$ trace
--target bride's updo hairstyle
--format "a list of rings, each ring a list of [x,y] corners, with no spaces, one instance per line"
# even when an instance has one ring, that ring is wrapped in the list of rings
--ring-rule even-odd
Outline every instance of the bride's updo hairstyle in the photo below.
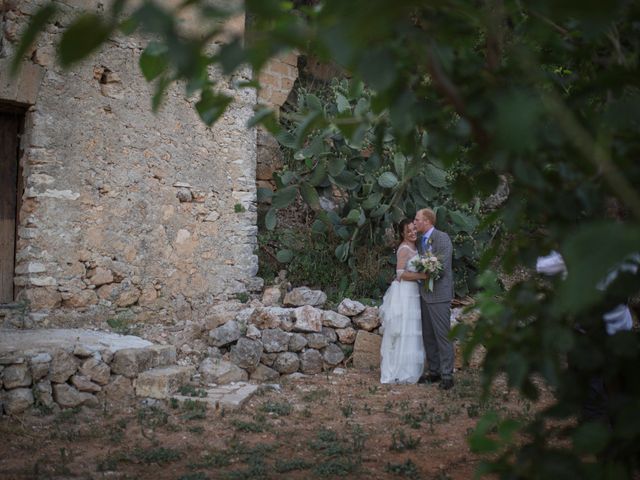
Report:
[[[413,219],[406,218],[404,219],[398,223],[397,230],[397,241],[396,248],[400,246],[400,245],[404,240],[404,230],[406,226],[413,223]]]

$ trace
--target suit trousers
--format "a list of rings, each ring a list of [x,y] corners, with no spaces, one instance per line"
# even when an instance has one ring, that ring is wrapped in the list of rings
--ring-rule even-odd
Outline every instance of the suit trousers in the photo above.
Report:
[[[450,317],[451,305],[450,301],[435,303],[427,303],[421,298],[422,333],[429,374],[439,374],[444,378],[452,378],[454,363],[454,351],[453,344],[448,337],[450,330]]]

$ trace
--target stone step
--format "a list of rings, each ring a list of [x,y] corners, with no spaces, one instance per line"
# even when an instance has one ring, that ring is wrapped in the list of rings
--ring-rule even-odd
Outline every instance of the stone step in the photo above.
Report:
[[[258,389],[258,385],[243,382],[239,382],[234,384],[222,385],[204,390],[208,393],[206,397],[195,397],[180,395],[172,395],[171,398],[176,400],[181,404],[187,401],[199,402],[206,404],[208,410],[213,412],[222,410],[231,411],[240,409],[246,402]]]
[[[130,348],[118,350],[114,355],[111,365],[111,369],[113,373],[122,375],[128,378],[133,378],[145,371],[154,368],[175,364],[176,360],[176,348],[171,345],[153,345],[140,348]]]
[[[187,384],[195,371],[194,367],[172,365],[154,368],[143,372],[134,380],[134,386],[136,395],[140,397],[149,397],[157,399],[166,399],[174,393],[183,385]]]

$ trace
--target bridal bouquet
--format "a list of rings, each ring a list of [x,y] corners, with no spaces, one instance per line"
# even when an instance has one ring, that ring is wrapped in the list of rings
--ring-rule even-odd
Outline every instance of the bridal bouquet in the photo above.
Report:
[[[440,278],[443,269],[443,265],[438,257],[432,253],[428,252],[423,255],[421,255],[411,263],[416,268],[416,272],[428,274],[428,279],[425,283],[425,287],[429,292],[433,292],[434,281]]]

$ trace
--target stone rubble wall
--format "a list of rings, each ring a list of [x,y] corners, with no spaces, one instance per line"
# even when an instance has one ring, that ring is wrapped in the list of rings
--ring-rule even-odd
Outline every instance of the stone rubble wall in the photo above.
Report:
[[[199,363],[197,376],[201,382],[207,384],[222,384],[249,380],[261,382],[274,380],[282,376],[296,373],[315,374],[347,364],[363,369],[378,368],[380,361],[381,326],[377,307],[370,307],[349,299],[342,300],[336,311],[321,309],[328,297],[322,292],[304,287],[296,288],[282,296],[279,287],[270,287],[265,290],[262,301],[249,306],[242,306],[221,311],[215,321],[219,325],[209,331],[207,337],[209,348],[208,356]]]
[[[148,393],[145,388],[144,375],[176,362],[176,349],[171,346],[155,345],[139,348],[127,348],[116,350],[78,343],[72,348],[44,348],[15,353],[5,352],[0,355],[0,414],[19,414],[31,408],[38,408],[45,412],[53,412],[63,409],[84,406],[108,410],[127,409],[133,402],[135,397]],[[181,376],[185,384],[189,379],[191,371],[185,370]]]
[[[125,317],[139,324],[162,325],[202,317],[212,305],[242,292],[260,290],[261,280],[257,277],[256,148],[256,130],[244,128],[256,101],[255,90],[239,89],[221,79],[224,90],[236,99],[227,113],[211,128],[204,125],[193,108],[197,98],[185,98],[183,84],[171,89],[157,115],[151,112],[152,85],[147,83],[138,69],[138,59],[149,38],[116,36],[88,60],[65,72],[56,64],[54,46],[78,7],[101,10],[103,1],[57,2],[62,12],[57,24],[47,26],[44,34],[25,59],[18,79],[8,78],[8,65],[22,29],[40,4],[45,0],[8,2],[0,14],[0,102],[20,103],[27,108],[22,163],[25,190],[19,217],[15,275],[17,301],[27,306],[26,311],[6,318],[5,325],[30,328],[52,326],[98,326],[115,317]],[[250,79],[249,69],[239,76]]]

